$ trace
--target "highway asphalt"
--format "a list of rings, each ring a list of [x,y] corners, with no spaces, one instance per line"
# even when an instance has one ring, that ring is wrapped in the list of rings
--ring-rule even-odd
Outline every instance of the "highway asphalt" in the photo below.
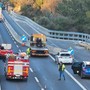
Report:
[[[0,78],[1,90],[31,90],[29,89],[34,90],[40,90],[41,88],[36,81],[34,77],[35,77],[33,73],[31,75],[31,72],[29,72],[29,76],[28,81],[16,80],[9,80],[7,81],[4,74],[4,63],[1,59],[0,61],[0,68],[1,66],[0,71]],[[15,44],[15,42],[11,35],[10,36],[6,28],[3,23],[0,23],[0,44],[3,43],[8,43],[12,44],[12,48],[14,52],[18,52],[20,48],[18,46],[16,42]]]
[[[31,57],[30,60],[30,68],[31,66],[29,80],[26,82],[19,81],[19,82],[15,80],[11,81],[7,81],[5,80],[3,68],[1,70],[2,75],[1,80],[1,82],[2,90],[10,90],[10,86],[12,86],[13,90],[39,90],[43,88],[46,90],[77,90],[82,90],[78,82],[77,84],[74,79],[73,79],[65,72],[66,79],[64,82],[63,78],[60,82],[59,80],[58,82],[59,74],[56,63],[55,63],[51,57]],[[90,51],[89,51],[82,47],[78,46],[72,41],[65,41],[53,39],[48,38],[48,40],[47,44],[48,44],[55,47],[59,47],[64,49],[68,49],[68,47],[72,46],[75,51],[75,59],[79,61],[88,60],[89,60],[90,56]],[[22,21],[19,20],[13,19],[16,20],[17,24],[13,21],[11,17],[9,17],[8,13],[4,12],[3,13],[5,17],[6,17],[8,21],[19,35],[21,36],[23,34],[27,35],[27,37],[28,37],[27,32],[30,35],[33,33],[38,33],[32,28],[37,28],[37,27],[31,26]],[[12,43],[13,47],[13,49],[15,52],[19,50],[25,51],[27,47],[21,47],[22,46],[18,43],[15,44],[10,35],[8,35],[7,31],[2,22],[0,25],[1,28],[0,33],[2,38],[1,41],[3,42],[7,42]],[[83,90],[89,90],[90,86],[90,82],[89,81],[90,79],[81,79],[80,76],[76,75],[74,75],[71,69],[71,65],[66,65],[66,70],[78,81],[79,81],[82,86],[85,87]],[[1,62],[2,68],[3,66],[3,62]],[[20,48],[17,48],[17,44],[19,47]],[[16,25],[19,24],[18,26]],[[20,24],[20,28],[19,26]],[[25,33],[26,31],[27,33]],[[53,57],[54,59],[54,56]]]

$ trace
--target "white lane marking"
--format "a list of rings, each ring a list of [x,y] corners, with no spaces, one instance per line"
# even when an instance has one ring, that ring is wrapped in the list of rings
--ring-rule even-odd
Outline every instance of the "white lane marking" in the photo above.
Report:
[[[48,88],[46,86],[45,84],[45,88]]]
[[[22,22],[26,24],[31,28],[38,33],[41,33],[35,29],[26,22],[21,20],[17,19],[19,22]],[[73,42],[76,40],[70,40],[58,39],[47,37],[50,39],[52,39],[60,41],[72,41],[70,42],[74,41]],[[16,23],[24,30],[18,23],[17,21]],[[56,46],[55,43],[54,45]],[[14,19],[16,20],[16,18]],[[37,29],[39,29],[38,27]]]
[[[36,33],[41,33],[32,27],[30,27],[30,26],[27,22],[17,19],[19,21],[20,22],[22,22],[26,24],[31,28],[35,30],[34,31],[38,32]],[[65,40],[52,38],[48,37],[50,39],[52,39],[62,41],[72,41],[72,40]],[[15,19],[15,20],[13,20],[18,24],[18,26],[19,26],[24,30],[18,23],[17,20],[16,22],[16,18],[13,19]],[[74,41],[76,40],[73,40],[73,42]],[[38,27],[38,29],[39,29],[39,28]]]
[[[14,41],[14,38],[11,39]]]
[[[53,60],[54,61],[56,60],[49,54],[49,55]]]
[[[14,19],[10,16],[16,23],[18,27],[19,26],[29,37],[31,35],[29,34],[18,24],[15,20],[16,19]]]
[[[19,19],[14,18],[15,21],[20,21]],[[21,21],[21,22],[22,22],[23,21]]]
[[[33,27],[32,28],[32,24],[31,26],[27,23],[25,22],[28,26],[38,33],[41,33],[38,31]]]
[[[27,33],[20,25],[16,23],[27,35],[29,36],[31,35]]]
[[[38,31],[34,28],[32,26],[30,27],[30,25],[24,21],[19,20],[17,20],[26,24],[35,31],[38,33],[41,33]],[[24,30],[25,33],[25,31],[15,20],[14,18],[14,20],[19,27],[23,30]],[[29,36],[31,35],[26,34]]]
[[[1,90],[1,84],[0,86],[0,90]]]
[[[16,41],[13,42],[16,44]]]
[[[84,90],[88,90],[77,80],[66,70],[65,71],[77,84]],[[52,60],[56,61],[55,60],[51,55],[49,55],[52,59]]]
[[[34,77],[37,83],[38,82],[39,84],[39,81],[37,77]]]
[[[29,27],[31,26],[24,21],[16,18],[16,17],[9,15],[16,23],[17,24],[19,25],[17,21],[16,20],[18,20],[20,22],[26,23]],[[69,40],[59,39],[47,37],[47,38],[56,40],[63,41],[73,41],[74,42],[76,40]],[[41,33],[40,32],[33,28],[37,33]],[[21,26],[20,27],[25,31]],[[30,35],[29,34],[29,36],[30,36]]]
[[[30,71],[33,72],[32,68],[30,68]]]
[[[88,90],[78,81],[66,70],[65,71],[77,84],[84,90]],[[38,83],[39,81],[36,76],[35,79]],[[49,56],[55,61],[55,60],[50,54]],[[39,31],[37,31],[33,28],[37,33]],[[29,26],[26,22],[25,23]],[[22,28],[20,25],[19,26]],[[25,29],[21,29],[23,30]],[[16,21],[16,23],[17,23],[17,22]],[[25,32],[26,31],[24,31],[24,32]],[[27,33],[27,35],[28,35],[28,34]],[[56,45],[55,44],[55,46],[56,46]]]
[[[48,41],[52,44],[50,45],[55,45],[53,46],[58,47],[53,43],[51,42],[53,41]]]
[[[37,77],[34,77],[37,83],[39,83],[39,81]],[[33,72],[33,71],[30,67],[30,71]],[[19,27],[25,32],[23,29],[23,27],[22,29],[19,25]],[[26,34],[28,34],[28,37],[29,35],[26,31]],[[44,90],[42,87],[41,90]],[[18,45],[15,46],[20,47]],[[20,52],[21,52],[20,48],[19,51]],[[16,44],[15,40],[14,43]],[[13,37],[12,39],[14,40]],[[10,35],[10,34],[9,33],[9,35]]]
[[[66,70],[65,71],[77,84],[84,90],[88,90],[78,81]]]
[[[41,87],[43,86],[41,85],[38,78],[36,77],[34,77],[39,86],[40,86],[41,90],[43,90],[45,89]],[[35,72],[31,69],[33,68],[29,68],[31,72]]]
[[[42,87],[41,90],[44,90]]]
[[[19,51],[20,52],[21,52],[20,48]]]
[[[17,46],[16,44],[17,48],[19,48],[18,44]]]

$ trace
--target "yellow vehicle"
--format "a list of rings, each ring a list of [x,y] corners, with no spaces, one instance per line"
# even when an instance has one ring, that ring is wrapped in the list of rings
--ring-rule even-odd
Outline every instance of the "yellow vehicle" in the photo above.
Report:
[[[48,56],[49,54],[48,48],[46,46],[46,42],[47,40],[45,35],[41,34],[32,34],[30,38],[30,43],[31,53],[30,51],[31,56]]]

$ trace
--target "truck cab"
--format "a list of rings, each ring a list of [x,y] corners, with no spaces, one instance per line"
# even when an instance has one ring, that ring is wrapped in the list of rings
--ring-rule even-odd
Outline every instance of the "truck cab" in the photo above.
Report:
[[[90,61],[85,61],[81,62],[74,62],[71,67],[74,73],[75,74],[79,74],[81,78],[88,77],[90,77]]]

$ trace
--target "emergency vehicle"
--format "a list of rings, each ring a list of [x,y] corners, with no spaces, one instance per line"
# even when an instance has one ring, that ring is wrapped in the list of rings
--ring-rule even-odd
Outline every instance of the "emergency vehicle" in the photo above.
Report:
[[[20,79],[27,80],[27,79],[29,75],[29,58],[23,51],[23,54],[17,54],[19,55],[13,54],[9,54],[7,57],[7,59],[5,63],[5,67],[4,67],[6,79]]]
[[[10,44],[1,44],[0,49],[0,59],[6,59],[6,55],[9,54],[13,54],[12,45]]]

